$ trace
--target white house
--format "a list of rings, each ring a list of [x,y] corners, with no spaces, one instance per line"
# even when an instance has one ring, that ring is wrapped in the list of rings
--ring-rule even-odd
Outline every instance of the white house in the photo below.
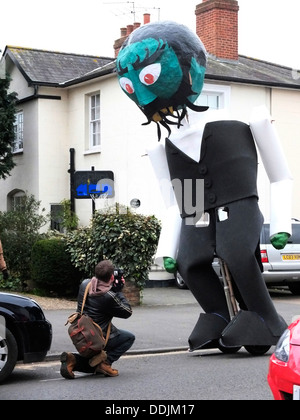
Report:
[[[113,176],[114,197],[95,201],[96,208],[115,202],[128,205],[139,202],[139,207],[134,207],[135,211],[145,214],[154,214],[161,219],[163,212],[163,204],[155,177],[145,150],[148,144],[157,141],[156,126],[151,124],[144,126],[145,118],[133,102],[128,99],[119,86],[113,57],[98,57],[7,46],[2,57],[2,62],[12,79],[10,89],[17,92],[18,98],[15,131],[14,158],[16,165],[7,179],[0,181],[0,212],[10,209],[18,198],[27,192],[34,195],[52,215],[52,227],[58,227],[56,212],[61,200],[71,198],[81,225],[88,225],[92,214],[93,201],[89,196],[89,187],[74,186],[74,171],[79,176],[81,171],[104,171],[102,176],[109,174]],[[300,217],[300,202],[296,200],[300,185],[299,157],[300,129],[300,80],[292,69],[252,58],[238,55],[238,35],[237,24],[238,2],[234,0],[205,0],[196,6],[196,31],[206,46],[209,53],[205,84],[201,97],[202,102],[208,101],[209,107],[228,110],[234,117],[248,122],[254,106],[266,105],[273,117],[294,178],[293,216]],[[260,203],[264,216],[268,218],[268,181],[262,168],[259,177]],[[138,23],[121,30],[121,38],[114,43],[116,52],[128,34],[137,27]],[[217,24],[225,19],[227,23],[226,36],[222,35],[222,43],[219,42],[221,29]],[[77,188],[80,193],[88,194],[85,198],[73,198]]]

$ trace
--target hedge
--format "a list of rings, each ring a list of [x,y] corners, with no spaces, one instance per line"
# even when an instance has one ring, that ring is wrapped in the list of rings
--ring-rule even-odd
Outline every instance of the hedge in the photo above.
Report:
[[[67,235],[67,249],[70,254],[72,263],[85,274],[86,277],[91,277],[94,273],[95,266],[101,259],[111,259],[115,266],[123,269],[125,279],[133,281],[142,290],[145,285],[157,245],[161,227],[159,220],[154,216],[147,216],[131,212],[129,208],[117,204],[101,211],[97,211],[92,219],[89,227],[82,228]]]
[[[62,237],[60,238],[55,238],[39,240],[33,245],[31,257],[31,278],[35,286],[44,291],[51,294],[55,294],[61,296],[72,296],[77,295],[80,282],[82,275],[78,269],[72,264],[70,256],[66,249],[66,240]]]

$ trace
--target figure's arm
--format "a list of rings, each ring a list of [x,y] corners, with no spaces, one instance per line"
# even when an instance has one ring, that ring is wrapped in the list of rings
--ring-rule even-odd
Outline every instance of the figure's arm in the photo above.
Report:
[[[270,115],[265,107],[258,107],[255,111],[250,122],[250,127],[255,140],[268,176],[270,181],[270,192],[271,196],[270,209],[270,237],[274,239],[272,244],[276,247],[283,248],[292,232],[291,229],[291,206],[292,188],[293,180],[276,131],[274,125],[272,124]],[[281,239],[276,235],[281,234]],[[279,244],[276,244],[279,238]]]
[[[162,221],[162,227],[157,249],[155,257],[155,261],[158,265],[162,266],[169,272],[174,272],[176,269],[176,260],[179,242],[180,231],[181,227],[181,219],[178,208],[177,206],[172,206],[167,209],[164,219]],[[167,257],[173,260],[174,268],[173,270],[168,263],[168,261],[170,265],[170,260],[166,260]]]
[[[161,232],[155,257],[155,262],[161,266],[165,267],[164,260],[165,257],[169,257],[175,260],[176,258],[178,247],[181,223],[181,219],[175,197],[170,178],[166,156],[164,147],[161,143],[146,151],[149,157],[159,185],[166,209],[165,215],[162,221],[162,228]]]

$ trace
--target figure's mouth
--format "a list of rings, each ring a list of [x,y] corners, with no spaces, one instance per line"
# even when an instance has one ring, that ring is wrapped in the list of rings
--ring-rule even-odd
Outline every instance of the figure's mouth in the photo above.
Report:
[[[155,99],[155,100],[148,104],[141,107],[141,111],[145,114],[149,122],[153,121],[156,122],[160,122],[162,119],[163,121],[166,116],[172,116],[174,112],[174,105],[170,99],[158,98]]]
[[[165,108],[164,108],[157,112],[152,115],[152,120],[155,122],[159,122],[163,120],[165,116],[169,115],[173,115],[174,110],[172,106],[169,107]]]
[[[200,112],[206,111],[209,107],[197,106],[189,101],[188,97],[184,97],[177,92],[177,97],[168,98],[168,99],[161,98],[157,98],[152,102],[140,108],[142,112],[146,115],[148,121],[141,125],[146,125],[155,122],[157,126],[158,141],[161,137],[160,125],[164,127],[168,132],[168,136],[170,136],[171,132],[170,126],[176,125],[178,129],[181,125],[181,122],[187,113],[187,107],[188,107],[195,111]]]
[[[174,106],[167,106],[165,107],[161,107],[159,111],[148,113],[148,121],[141,125],[146,125],[152,122],[156,122],[157,128],[158,140],[162,139],[161,138],[161,132],[160,125],[167,129],[169,137],[171,133],[170,125],[175,125],[179,128],[182,120],[186,114],[186,108],[184,107],[181,109],[174,108]],[[146,113],[144,108],[143,111],[147,116],[147,111]]]

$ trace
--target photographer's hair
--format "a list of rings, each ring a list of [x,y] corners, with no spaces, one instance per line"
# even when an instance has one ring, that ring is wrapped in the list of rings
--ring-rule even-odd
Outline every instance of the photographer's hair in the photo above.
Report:
[[[114,273],[114,266],[110,260],[104,260],[102,261],[96,265],[95,270],[95,275],[98,280],[101,280],[107,283],[110,279],[111,277]]]

